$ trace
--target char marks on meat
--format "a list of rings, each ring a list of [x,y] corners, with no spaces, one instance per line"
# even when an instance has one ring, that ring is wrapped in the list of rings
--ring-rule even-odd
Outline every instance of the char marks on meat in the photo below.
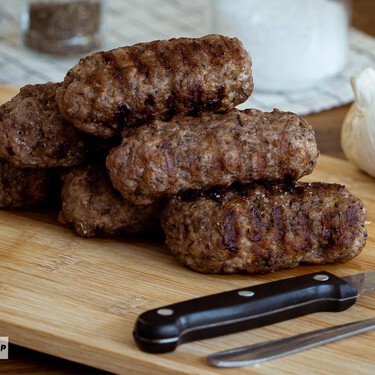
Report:
[[[357,256],[365,245],[366,237],[365,223],[366,211],[362,202],[347,191],[344,186],[338,184],[297,182],[292,184],[254,184],[204,191],[191,192],[170,198],[162,217],[162,226],[166,235],[166,243],[179,261],[196,271],[207,273],[265,273],[284,268],[292,268],[302,263],[322,264],[337,262],[346,262]]]
[[[215,186],[227,186],[234,182],[248,183],[260,180],[277,181],[296,180],[305,175],[311,173],[316,163],[318,152],[313,128],[300,117],[292,113],[275,110],[269,114],[253,109],[242,111],[233,109],[221,114],[205,113],[198,117],[178,116],[170,122],[155,121],[151,124],[123,131],[123,144],[111,150],[107,159],[107,166],[113,185],[128,200],[138,204],[148,204],[161,197],[168,196],[190,189],[205,189]]]
[[[366,211],[362,202],[338,184],[296,182],[313,171],[319,154],[313,127],[296,114],[275,109],[267,113],[256,109],[238,110],[235,106],[247,100],[253,91],[252,60],[239,39],[212,34],[199,38],[184,38],[156,41],[94,53],[81,59],[66,75],[63,82],[24,86],[14,98],[0,107],[0,208],[28,208],[44,203],[56,203],[49,199],[58,196],[61,206],[58,218],[62,224],[71,226],[78,235],[85,237],[99,237],[159,230],[161,221],[168,246],[180,262],[196,271],[207,273],[266,273],[304,263],[321,264],[347,261],[357,256],[365,245],[366,237],[365,223]]]
[[[238,39],[225,37],[220,35],[209,35],[201,38],[183,38],[142,43],[105,52],[98,52],[84,58],[68,72],[61,87],[57,91],[57,100],[61,113],[79,129],[101,137],[111,137],[119,133],[125,127],[134,126],[157,119],[167,120],[176,115],[194,115],[208,111],[220,111],[232,108],[246,100],[252,94],[253,86],[250,56]]]

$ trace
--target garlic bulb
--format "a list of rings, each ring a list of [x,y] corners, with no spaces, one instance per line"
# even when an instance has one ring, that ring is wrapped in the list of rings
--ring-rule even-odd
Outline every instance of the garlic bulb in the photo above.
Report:
[[[360,169],[375,177],[375,70],[371,68],[366,68],[357,76],[351,78],[351,82],[355,96],[355,100],[344,120],[341,132],[341,143],[345,156]]]

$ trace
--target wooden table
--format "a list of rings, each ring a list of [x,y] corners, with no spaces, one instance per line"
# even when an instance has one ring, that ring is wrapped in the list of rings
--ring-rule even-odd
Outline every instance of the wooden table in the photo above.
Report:
[[[0,373],[29,374],[29,373],[40,374],[46,374],[50,373],[59,374],[97,374],[105,372],[98,370],[27,349],[17,346],[10,346],[10,359],[0,361]],[[305,118],[315,127],[319,148],[321,153],[341,158],[343,155],[340,144],[340,131],[343,120],[349,108],[349,105],[309,116]],[[375,11],[375,2],[371,0],[353,0],[353,24],[358,28],[372,35],[375,35],[375,24],[372,16]],[[11,88],[9,93],[12,93]]]

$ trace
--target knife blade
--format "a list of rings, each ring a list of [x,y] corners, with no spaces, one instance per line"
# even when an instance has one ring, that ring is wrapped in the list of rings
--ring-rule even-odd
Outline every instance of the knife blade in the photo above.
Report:
[[[181,343],[208,338],[241,331],[256,328],[316,312],[327,311],[337,312],[345,310],[354,304],[359,296],[375,289],[375,271],[357,274],[340,278],[328,272],[324,271],[265,283],[188,300],[146,311],[139,315],[134,326],[133,337],[139,348],[143,351],[151,353],[161,353],[173,351]]]
[[[228,350],[212,354],[207,357],[207,362],[211,365],[217,367],[240,367],[251,366],[282,357],[293,354],[322,345],[325,345],[332,342],[375,329],[375,318],[361,320],[349,323],[321,329],[308,332],[297,335],[274,340],[267,341],[256,344]]]

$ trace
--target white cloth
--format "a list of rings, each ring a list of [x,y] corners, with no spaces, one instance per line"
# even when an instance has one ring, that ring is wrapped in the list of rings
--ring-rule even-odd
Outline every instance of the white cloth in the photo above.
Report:
[[[209,33],[209,21],[210,14],[208,0],[108,0],[106,15],[106,25],[105,44],[101,47],[106,50],[120,46],[131,45],[138,42],[175,37],[198,37]],[[350,47],[349,62],[345,69],[337,76],[320,84],[319,87],[307,91],[292,93],[270,93],[259,92],[256,88],[256,77],[254,77],[255,89],[253,94],[248,101],[239,108],[253,107],[266,111],[276,108],[287,111],[292,111],[301,115],[317,112],[339,106],[351,102],[354,97],[349,80],[350,76],[369,66],[375,67],[375,39],[357,30],[352,29],[350,33]],[[42,83],[48,81],[61,81],[69,69],[77,63],[79,57],[69,58],[56,58],[38,54],[30,51],[23,47],[20,41],[20,21],[22,9],[22,0],[1,0],[0,5],[0,17],[1,21],[0,38],[0,84],[10,84],[20,86],[27,84]]]

